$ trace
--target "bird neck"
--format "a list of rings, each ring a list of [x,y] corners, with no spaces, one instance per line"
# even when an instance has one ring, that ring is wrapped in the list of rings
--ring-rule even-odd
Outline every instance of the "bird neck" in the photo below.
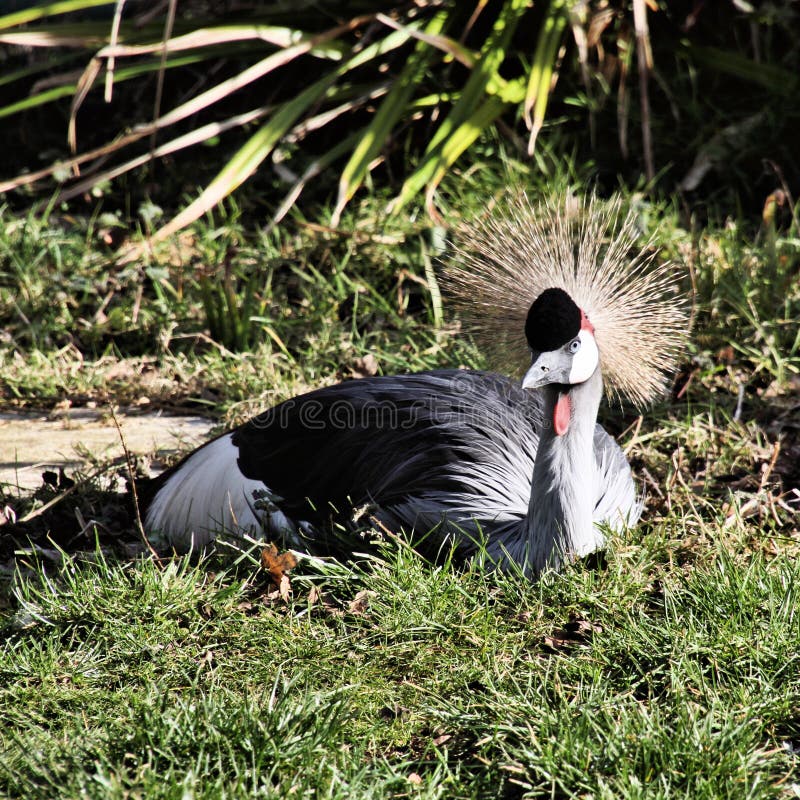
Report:
[[[591,552],[602,541],[593,524],[593,514],[597,493],[598,472],[594,450],[594,434],[603,385],[599,366],[586,382],[571,386],[549,386],[544,389],[544,421],[534,465],[531,496],[527,518],[527,544],[531,565],[537,572],[549,565],[556,566],[564,560]]]

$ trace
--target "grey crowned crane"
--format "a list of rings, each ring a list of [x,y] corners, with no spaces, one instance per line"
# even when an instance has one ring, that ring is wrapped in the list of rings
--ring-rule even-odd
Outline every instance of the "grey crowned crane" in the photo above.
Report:
[[[675,271],[668,265],[654,266],[650,247],[638,247],[634,216],[620,217],[618,204],[564,202],[536,208],[519,197],[465,231],[451,259],[448,287],[478,337],[508,362],[520,355],[530,363],[521,382],[483,371],[446,370],[360,379],[322,388],[280,404],[200,448],[155,481],[144,516],[147,530],[161,532],[177,550],[203,548],[222,531],[248,533],[305,553],[342,555],[329,531],[363,527],[365,518],[386,528],[418,535],[427,553],[454,548],[458,558],[469,559],[483,546],[490,561],[502,568],[517,568],[529,575],[603,547],[605,529],[619,530],[636,522],[642,511],[627,459],[613,438],[596,421],[604,387],[641,405],[657,394],[686,333],[686,313],[675,286]]]

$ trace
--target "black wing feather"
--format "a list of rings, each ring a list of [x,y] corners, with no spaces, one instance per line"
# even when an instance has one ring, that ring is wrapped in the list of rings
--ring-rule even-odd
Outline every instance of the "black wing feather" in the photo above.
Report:
[[[239,466],[246,477],[260,480],[282,499],[279,506],[291,517],[323,525],[337,518],[347,518],[351,509],[369,502],[385,508],[403,506],[405,518],[414,513],[408,507],[409,497],[454,498],[470,495],[473,508],[479,508],[481,487],[495,506],[497,490],[523,500],[522,515],[527,502],[541,416],[538,396],[523,390],[503,376],[474,371],[443,370],[400,376],[366,378],[320,389],[285,402],[251,420],[235,432],[233,440],[239,449]]]

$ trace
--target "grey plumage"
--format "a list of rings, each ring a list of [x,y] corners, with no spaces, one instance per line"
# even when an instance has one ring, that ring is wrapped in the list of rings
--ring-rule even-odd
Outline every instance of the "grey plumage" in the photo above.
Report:
[[[432,556],[452,546],[462,560],[472,557],[482,543],[498,565],[513,562],[529,574],[561,559],[560,549],[582,555],[603,543],[602,533],[592,526],[590,542],[564,542],[556,525],[531,540],[528,519],[534,462],[543,430],[543,395],[522,390],[518,383],[497,375],[472,371],[443,370],[410,375],[367,378],[321,389],[278,406],[229,434],[236,457],[225,464],[215,453],[214,470],[205,491],[219,491],[218,513],[209,515],[207,504],[194,514],[187,491],[170,490],[170,484],[190,465],[188,460],[160,479],[160,488],[172,497],[147,511],[147,527],[167,533],[175,545],[184,550],[189,542],[204,544],[214,527],[239,528],[229,512],[232,501],[224,496],[220,474],[236,468],[250,487],[269,488],[272,508],[280,509],[280,521],[270,521],[269,509],[250,498],[258,534],[265,530],[271,538],[282,538],[289,547],[317,554],[329,554],[337,542],[326,534],[335,526],[354,529],[353,510],[368,505],[370,514],[390,530],[414,531],[423,538],[421,549]],[[627,462],[615,441],[592,420],[590,435],[592,467],[580,480],[593,522],[617,529],[638,519],[640,508]],[[250,517],[244,527],[254,527]]]

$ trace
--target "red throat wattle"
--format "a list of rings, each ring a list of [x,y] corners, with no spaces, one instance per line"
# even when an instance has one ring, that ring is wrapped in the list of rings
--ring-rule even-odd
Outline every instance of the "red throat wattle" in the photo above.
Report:
[[[571,416],[571,403],[569,393],[559,391],[553,413],[553,423],[556,434],[560,436],[567,432]]]

